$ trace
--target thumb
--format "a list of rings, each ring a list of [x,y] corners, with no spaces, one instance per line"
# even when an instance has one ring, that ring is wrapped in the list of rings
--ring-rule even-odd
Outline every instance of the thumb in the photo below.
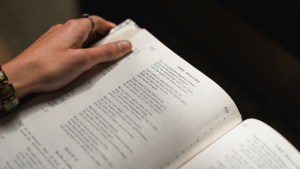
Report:
[[[132,45],[130,41],[126,40],[120,40],[122,41],[117,41],[94,47],[85,49],[88,56],[92,58],[89,58],[94,61],[95,64],[95,60],[97,63],[111,61],[118,59],[123,56],[129,53],[132,49]]]

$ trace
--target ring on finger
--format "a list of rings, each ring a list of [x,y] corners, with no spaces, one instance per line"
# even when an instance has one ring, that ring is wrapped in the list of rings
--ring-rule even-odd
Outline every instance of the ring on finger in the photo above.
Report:
[[[90,20],[91,24],[91,28],[90,33],[93,33],[94,31],[95,23],[93,19],[90,14],[83,14],[82,13],[81,18],[86,18]]]

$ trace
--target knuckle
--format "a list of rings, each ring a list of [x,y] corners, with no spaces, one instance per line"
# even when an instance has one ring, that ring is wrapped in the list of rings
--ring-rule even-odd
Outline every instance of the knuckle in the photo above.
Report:
[[[63,24],[55,24],[57,25],[53,25],[51,28],[51,30],[55,30],[61,27],[62,27]]]
[[[67,21],[64,25],[65,26],[67,31],[71,31],[73,33],[72,37],[73,35],[76,39],[80,39],[81,40],[87,38],[88,34],[86,34],[86,31],[84,27],[79,19],[71,19]]]
[[[54,28],[58,28],[62,26],[64,24],[56,24],[52,27]]]
[[[114,52],[112,48],[105,46],[103,46],[102,49],[102,51],[105,57],[110,58],[114,56]]]
[[[68,20],[65,24],[66,26],[71,27],[77,27],[75,26],[79,25],[79,21],[75,19],[72,19]]]

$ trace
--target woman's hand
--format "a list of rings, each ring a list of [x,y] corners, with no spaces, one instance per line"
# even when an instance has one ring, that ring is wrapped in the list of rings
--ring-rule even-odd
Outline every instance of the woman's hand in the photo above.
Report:
[[[6,74],[9,80],[13,85],[15,89],[17,98],[20,98],[28,94],[32,93],[53,91],[64,86],[76,78],[84,72],[99,63],[115,60],[123,56],[131,51],[132,47],[130,41],[118,41],[91,48],[82,48],[83,44],[91,40],[93,33],[105,34],[116,25],[98,16],[90,16],[94,24],[94,29],[91,33],[91,22],[89,18],[72,19],[65,23],[56,25],[51,28],[37,40],[27,49],[11,61],[3,65],[2,68]]]

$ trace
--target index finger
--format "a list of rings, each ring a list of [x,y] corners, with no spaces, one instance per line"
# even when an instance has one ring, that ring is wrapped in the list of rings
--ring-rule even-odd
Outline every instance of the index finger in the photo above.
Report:
[[[107,20],[99,16],[93,15],[92,15],[87,18],[80,18],[82,19],[86,19],[85,22],[89,22],[90,29],[89,30],[88,28],[89,32],[93,26],[93,32],[94,33],[106,34],[109,30],[116,26],[114,23]],[[94,24],[94,28],[93,25],[93,24]],[[94,22],[92,23],[90,22]]]
[[[63,34],[64,38],[66,38],[65,34],[69,34],[69,36],[67,36],[68,41],[69,39],[69,44],[74,47],[77,48],[81,47],[84,42],[88,42],[95,37],[96,33],[102,34],[106,34],[111,28],[115,27],[115,24],[109,21],[108,21],[101,17],[94,15],[93,15],[88,18],[86,18],[72,19],[65,23],[63,27],[64,32]],[[94,33],[90,33],[92,28]]]

